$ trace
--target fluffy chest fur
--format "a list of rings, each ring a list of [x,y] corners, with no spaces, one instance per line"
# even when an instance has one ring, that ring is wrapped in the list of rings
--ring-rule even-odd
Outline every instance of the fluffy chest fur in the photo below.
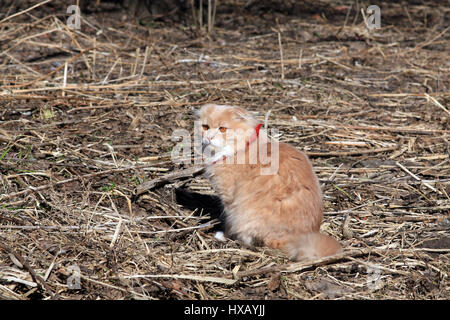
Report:
[[[322,218],[322,203],[320,190],[317,179],[306,156],[288,145],[280,143],[279,148],[280,163],[278,171],[272,175],[260,175],[262,164],[225,164],[211,165],[206,168],[206,172],[215,189],[221,197],[225,208],[226,231],[228,236],[240,239],[249,244],[256,242],[266,242],[294,234],[305,233],[319,230]]]

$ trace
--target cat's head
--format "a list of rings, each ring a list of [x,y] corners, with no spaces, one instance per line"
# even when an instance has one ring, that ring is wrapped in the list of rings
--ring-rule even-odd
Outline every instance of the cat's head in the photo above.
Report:
[[[197,111],[196,132],[201,134],[202,143],[203,147],[212,148],[214,153],[215,157],[232,155],[236,150],[241,142],[247,143],[253,134],[258,123],[246,110],[240,107],[210,104],[206,104]]]

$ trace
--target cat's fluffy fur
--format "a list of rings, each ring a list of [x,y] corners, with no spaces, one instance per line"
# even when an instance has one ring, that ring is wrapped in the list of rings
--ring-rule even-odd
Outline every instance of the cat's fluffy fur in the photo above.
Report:
[[[229,164],[231,158],[235,158],[237,154],[225,139],[227,132],[231,129],[242,129],[248,135],[244,138],[249,141],[257,122],[244,108],[209,104],[198,110],[197,130],[202,133],[204,146],[213,146],[216,152],[210,159],[206,159],[206,173],[223,202],[225,210],[225,235],[242,241],[249,245],[260,244],[283,250],[294,260],[309,259],[335,254],[341,250],[340,244],[334,239],[319,232],[323,214],[322,196],[318,180],[306,155],[288,144],[279,143],[279,163],[277,172],[272,175],[262,175],[260,169],[265,166],[259,160],[253,164]],[[260,136],[250,144],[266,143],[270,155],[272,142],[262,130]],[[249,146],[237,151],[248,154]],[[217,163],[222,157],[227,157],[227,163]],[[219,130],[220,126],[228,129],[224,134]],[[201,127],[208,125],[208,131]]]

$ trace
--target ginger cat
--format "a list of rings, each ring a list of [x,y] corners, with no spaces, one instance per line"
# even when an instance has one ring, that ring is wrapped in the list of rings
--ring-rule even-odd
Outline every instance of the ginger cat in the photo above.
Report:
[[[319,232],[323,214],[322,195],[318,180],[306,155],[288,144],[277,142],[269,139],[256,120],[244,108],[209,104],[204,106],[197,112],[198,120],[195,125],[197,134],[201,131],[203,151],[206,161],[205,172],[224,204],[225,226],[225,236],[245,242],[248,245],[264,245],[282,250],[294,260],[311,259],[331,255],[341,251],[341,246],[335,239]],[[276,170],[268,174],[261,171],[273,166],[276,162]]]

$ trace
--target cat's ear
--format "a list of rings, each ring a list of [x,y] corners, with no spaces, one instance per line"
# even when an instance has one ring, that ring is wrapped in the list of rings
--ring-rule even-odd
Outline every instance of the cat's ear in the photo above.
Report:
[[[200,109],[194,109],[193,112],[194,115],[198,120],[201,116],[202,112],[202,108],[198,108]]]
[[[234,120],[238,120],[243,121],[243,120],[247,121],[251,119],[252,118],[246,110],[240,107],[235,107],[234,118]]]
[[[207,104],[202,106],[198,109],[195,109],[194,114],[197,118],[201,118],[209,109],[214,107],[214,105],[212,104]]]
[[[204,113],[206,109],[209,106],[207,105],[203,105],[203,106],[199,108],[194,110],[194,115],[197,119],[201,118],[201,117]]]

